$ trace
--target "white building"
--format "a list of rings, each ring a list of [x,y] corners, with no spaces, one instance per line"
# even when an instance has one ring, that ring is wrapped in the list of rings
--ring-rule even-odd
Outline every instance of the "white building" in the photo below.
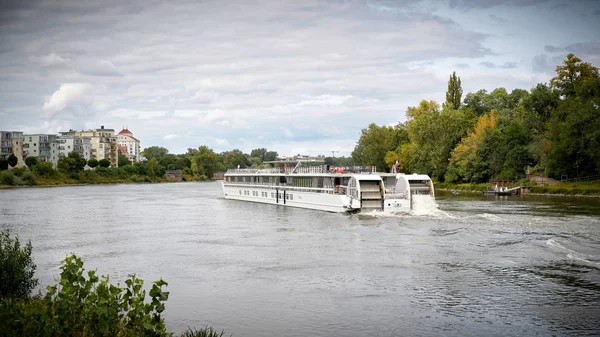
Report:
[[[59,157],[59,144],[58,135],[48,134],[25,134],[23,137],[23,155],[25,158],[30,156],[37,157],[38,161],[49,162],[56,168]]]
[[[60,132],[59,141],[60,144],[59,149],[59,156],[62,157],[67,156],[69,153],[74,152],[78,153],[81,157],[87,160],[91,159],[91,138],[87,137],[75,136],[76,131],[71,130],[67,132]]]
[[[76,136],[84,138],[86,137],[90,139],[91,148],[90,149],[90,158],[94,158],[98,160],[107,159],[111,162],[111,167],[118,167],[118,153],[115,133],[114,129],[106,129],[102,125],[100,129],[96,129],[84,131],[78,131],[73,134]],[[77,144],[73,145],[77,147]]]
[[[125,155],[132,161],[136,162],[140,162],[141,160],[140,141],[134,137],[131,131],[126,128],[122,130],[117,134],[117,143],[118,145],[127,149],[126,153],[122,153]]]

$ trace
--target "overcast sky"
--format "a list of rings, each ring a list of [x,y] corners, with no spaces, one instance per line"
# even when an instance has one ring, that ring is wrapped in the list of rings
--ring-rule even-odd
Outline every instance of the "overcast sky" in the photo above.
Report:
[[[389,0],[272,0],[138,1],[116,0],[90,1],[0,0],[0,130],[19,130],[28,133],[54,133],[71,129],[106,127],[118,131],[126,125],[145,146],[164,146],[172,153],[182,153],[189,147],[208,146],[219,152],[236,148],[246,152],[261,146],[284,155],[302,154],[349,155],[359,137],[360,130],[372,122],[388,125],[406,120],[405,110],[425,98],[443,102],[449,74],[455,71],[461,78],[465,93],[482,89],[490,91],[497,87],[529,89],[552,78],[555,66],[570,52],[599,67],[600,63],[600,1],[488,0],[453,0],[449,1]]]

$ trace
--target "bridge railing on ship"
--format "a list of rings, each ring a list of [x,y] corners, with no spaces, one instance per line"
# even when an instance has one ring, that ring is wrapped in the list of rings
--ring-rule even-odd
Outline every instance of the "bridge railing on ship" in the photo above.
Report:
[[[336,173],[372,173],[376,172],[376,166],[328,166],[322,165],[320,166],[302,166],[295,168],[290,167],[284,168],[280,167],[272,168],[251,168],[229,169],[227,170],[227,174],[233,174],[237,173],[244,174],[279,174],[283,173],[288,174],[296,173],[303,174]]]

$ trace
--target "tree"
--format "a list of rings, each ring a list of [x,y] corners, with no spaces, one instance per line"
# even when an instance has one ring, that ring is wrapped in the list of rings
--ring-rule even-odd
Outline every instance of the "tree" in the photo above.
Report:
[[[278,156],[278,152],[274,151],[267,151],[264,156],[263,161],[274,161],[276,160]]]
[[[487,132],[494,130],[497,126],[497,112],[494,110],[481,116],[478,120],[473,130],[469,131],[465,137],[461,141],[453,150],[449,159],[450,163],[449,171],[446,176],[446,180],[454,182],[458,180],[471,181],[478,170],[474,165],[477,155],[477,150],[481,145]]]
[[[99,162],[96,158],[92,158],[88,160],[87,165],[92,168],[96,168],[99,164]]]
[[[562,96],[567,97],[572,96],[576,94],[576,88],[578,84],[585,81],[597,79],[599,77],[598,68],[593,66],[589,63],[583,61],[572,53],[569,53],[563,63],[563,64],[556,67],[557,76],[551,79],[551,83],[554,88],[557,88]]]
[[[164,175],[165,174],[165,170],[164,166],[160,165],[158,160],[156,158],[152,158],[146,162],[146,174],[151,177],[160,177]]]
[[[192,170],[196,173],[201,176],[205,176],[208,178],[212,178],[216,169],[218,162],[217,158],[217,154],[211,149],[204,145],[199,147],[198,152],[194,156],[192,160]]]
[[[250,157],[261,158],[262,161],[264,157],[264,156],[267,152],[267,149],[265,148],[256,148],[258,149],[253,149],[250,154]]]
[[[246,154],[244,154],[240,149],[235,149],[225,153],[224,160],[224,164],[226,168],[238,168],[236,167],[245,168],[251,165]]]
[[[153,146],[146,148],[142,151],[142,155],[148,160],[155,158],[159,161],[165,156],[168,154],[168,149],[161,147],[156,146]]]
[[[11,238],[9,231],[2,230],[0,233],[0,299],[5,298],[26,298],[37,285],[39,281],[34,277],[36,266],[31,258],[32,246],[30,241],[22,249],[18,236]]]
[[[98,160],[100,161],[98,162],[100,167],[102,167],[106,168],[110,167],[111,163],[110,160],[109,160],[105,158],[105,159]]]
[[[487,92],[484,88],[474,93],[468,93],[465,98],[464,102],[464,106],[470,108],[476,116],[480,116],[492,110],[488,105],[487,107],[486,102]]]
[[[385,159],[388,151],[394,151],[403,143],[408,141],[407,133],[403,125],[398,125],[394,127],[380,126],[372,122],[367,128],[362,129],[360,138],[355,147],[352,153],[352,158],[357,164],[376,166],[378,171],[387,172],[390,167]]]
[[[25,158],[25,163],[30,169],[38,163],[37,157],[32,156]]]
[[[39,176],[52,177],[55,173],[52,163],[48,162],[40,162],[33,166],[33,172],[37,174]]]
[[[4,159],[0,159],[0,170],[6,170],[10,167],[9,166],[8,160]]]
[[[119,151],[118,154],[118,167],[122,167],[124,166],[131,165],[131,163],[128,157],[124,155]]]
[[[449,79],[448,84],[448,89],[446,93],[446,100],[445,104],[448,108],[457,110],[461,107],[462,97],[463,90],[462,90],[460,77],[457,77],[455,72],[453,72]]]
[[[11,167],[15,167],[16,166],[18,162],[18,158],[13,154],[15,153],[11,153],[11,154],[8,158],[8,163]]]
[[[80,156],[77,152],[70,152],[67,156],[60,158],[57,165],[57,168],[62,171],[68,173],[74,173],[79,172],[83,170],[86,164],[86,160]]]

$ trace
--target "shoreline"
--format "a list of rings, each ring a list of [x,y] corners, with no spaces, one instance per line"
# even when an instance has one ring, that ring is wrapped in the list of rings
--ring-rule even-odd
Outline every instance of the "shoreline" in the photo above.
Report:
[[[518,196],[536,196],[559,197],[565,197],[588,198],[600,198],[600,194],[592,194],[588,195],[580,194],[570,194],[540,193],[525,193]],[[438,191],[453,192],[461,192],[477,194],[482,194],[484,191],[476,190],[465,190],[457,189],[439,188]]]
[[[0,185],[0,190],[18,189],[27,188],[46,188],[61,187],[82,186],[105,185],[130,184],[149,184],[172,183],[183,183],[204,182],[215,181],[213,180],[208,180],[206,181],[171,181],[149,182],[109,182],[87,183],[61,184],[45,185],[21,185],[17,186],[5,185]]]

